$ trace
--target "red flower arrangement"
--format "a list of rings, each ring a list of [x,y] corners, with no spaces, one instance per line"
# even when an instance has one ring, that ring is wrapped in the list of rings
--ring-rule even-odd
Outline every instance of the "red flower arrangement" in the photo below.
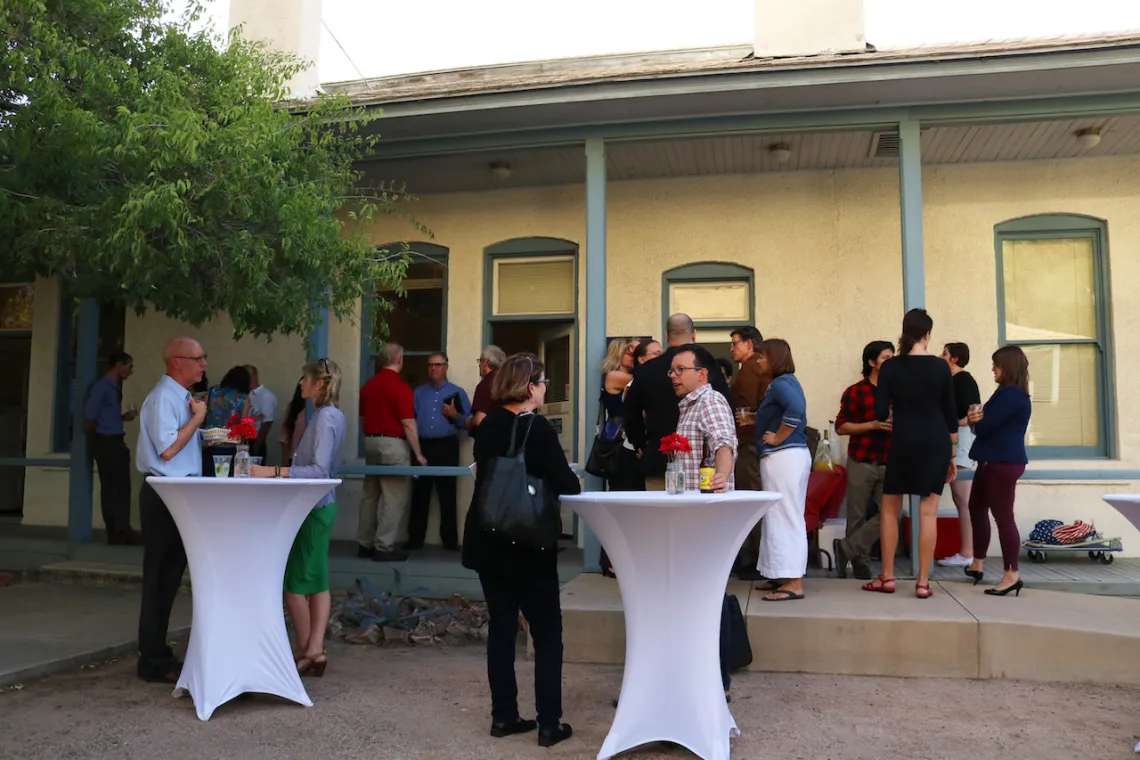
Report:
[[[225,426],[229,432],[229,439],[241,441],[257,439],[257,431],[255,421],[253,417],[239,417],[239,413],[234,413],[229,419]]]
[[[692,452],[692,448],[690,443],[686,437],[676,433],[674,433],[661,439],[659,451],[667,456],[671,462],[675,455],[683,453],[687,454]]]

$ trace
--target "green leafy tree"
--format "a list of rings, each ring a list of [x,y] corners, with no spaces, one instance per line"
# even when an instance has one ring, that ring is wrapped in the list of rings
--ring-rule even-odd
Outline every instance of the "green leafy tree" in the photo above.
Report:
[[[350,316],[365,292],[398,289],[408,260],[402,251],[375,251],[362,232],[375,213],[397,213],[403,190],[387,185],[364,187],[353,163],[372,145],[361,129],[372,117],[341,98],[322,96],[304,104],[288,103],[288,83],[303,62],[232,34],[225,45],[208,31],[195,31],[193,12],[175,24],[164,20],[164,0],[2,0],[0,24],[8,39],[0,58],[0,261],[4,272],[62,278],[71,296],[121,303],[140,312],[149,308],[196,325],[227,312],[238,335],[304,334],[316,323],[314,308],[326,308],[337,317]]]

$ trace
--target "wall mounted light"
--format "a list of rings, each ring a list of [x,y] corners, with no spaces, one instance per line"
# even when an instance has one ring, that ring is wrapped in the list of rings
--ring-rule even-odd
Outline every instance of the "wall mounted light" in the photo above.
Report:
[[[777,163],[786,163],[791,157],[791,150],[788,144],[784,143],[777,143],[769,146],[768,150],[769,154],[773,161]]]
[[[1101,140],[1100,127],[1090,127],[1079,130],[1075,133],[1076,140],[1081,149],[1090,149],[1098,145]]]
[[[509,163],[501,161],[495,161],[490,164],[490,170],[493,177],[497,180],[504,180],[510,177],[511,173],[511,166]]]

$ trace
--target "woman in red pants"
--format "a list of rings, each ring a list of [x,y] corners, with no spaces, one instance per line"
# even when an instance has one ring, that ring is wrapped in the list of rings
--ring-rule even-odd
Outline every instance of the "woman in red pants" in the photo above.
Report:
[[[1001,581],[994,587],[986,590],[985,594],[1003,596],[1012,592],[1018,596],[1023,585],[1018,572],[1018,559],[1021,543],[1014,516],[1015,487],[1026,467],[1025,435],[1031,414],[1028,361],[1021,348],[1010,345],[998,349],[993,355],[993,375],[998,388],[982,408],[975,406],[969,411],[968,420],[976,435],[969,456],[978,463],[969,502],[969,507],[974,546],[974,560],[964,572],[977,583],[983,579],[983,566],[990,540],[990,522],[988,513],[992,513],[998,528],[1004,571]]]

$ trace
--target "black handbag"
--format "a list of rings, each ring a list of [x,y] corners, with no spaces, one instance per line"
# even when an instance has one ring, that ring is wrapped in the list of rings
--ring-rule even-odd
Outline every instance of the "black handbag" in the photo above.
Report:
[[[604,479],[612,478],[617,472],[619,466],[618,453],[623,444],[623,438],[617,437],[611,440],[606,440],[604,435],[605,409],[599,400],[599,409],[595,432],[595,438],[584,469],[589,474]]]
[[[482,525],[488,532],[510,543],[538,551],[555,550],[561,531],[561,520],[556,501],[542,478],[526,472],[525,448],[529,433],[534,424],[532,420],[520,446],[515,449],[518,421],[517,416],[513,424],[507,455],[490,459],[486,465],[486,473],[480,494],[481,506],[480,512]]]
[[[753,655],[748,636],[746,622],[738,598],[733,595],[726,595],[722,608],[722,632],[727,628],[728,636],[725,667],[730,673],[745,668],[753,662]]]

